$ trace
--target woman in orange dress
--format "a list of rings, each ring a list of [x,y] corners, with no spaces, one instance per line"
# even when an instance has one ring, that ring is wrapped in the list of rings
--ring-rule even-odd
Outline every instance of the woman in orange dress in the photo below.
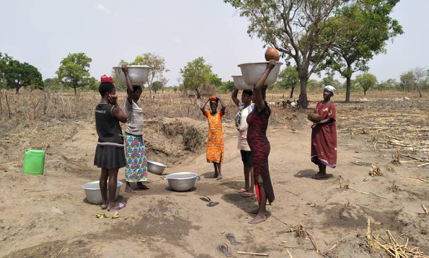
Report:
[[[222,127],[222,117],[224,116],[226,108],[221,99],[215,96],[211,96],[201,107],[201,110],[204,116],[207,117],[209,126],[206,153],[206,158],[208,163],[213,163],[215,171],[214,177],[218,180],[222,179],[221,168],[221,163],[223,162],[224,154],[224,143]],[[205,108],[208,102],[210,102],[210,111],[206,110]],[[219,101],[221,104],[221,108],[218,113],[218,105]]]

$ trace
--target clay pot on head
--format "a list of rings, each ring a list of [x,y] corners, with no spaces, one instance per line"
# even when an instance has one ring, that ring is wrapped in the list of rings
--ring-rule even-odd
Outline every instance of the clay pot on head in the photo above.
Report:
[[[268,47],[265,53],[265,57],[266,61],[269,61],[273,59],[277,61],[279,61],[280,57],[279,53],[277,49],[273,47]]]

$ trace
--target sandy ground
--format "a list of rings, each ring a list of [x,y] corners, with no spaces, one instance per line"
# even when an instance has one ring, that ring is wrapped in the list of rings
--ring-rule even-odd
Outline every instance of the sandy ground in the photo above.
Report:
[[[59,124],[38,131],[37,138],[31,138],[31,132],[17,136],[20,143],[10,143],[8,138],[2,139],[2,150],[0,172],[0,251],[0,257],[224,257],[215,247],[220,243],[229,243],[224,234],[233,233],[241,244],[229,246],[234,257],[250,257],[237,254],[237,251],[268,253],[270,257],[289,257],[286,248],[296,257],[319,257],[308,238],[298,238],[289,229],[300,224],[314,236],[321,251],[325,257],[384,257],[382,254],[369,248],[364,238],[367,228],[367,217],[371,220],[374,231],[383,235],[388,229],[396,236],[408,237],[411,245],[420,247],[429,253],[428,215],[423,215],[421,205],[429,206],[429,184],[412,177],[429,180],[429,166],[419,168],[413,163],[394,166],[394,171],[388,171],[391,157],[377,153],[366,138],[352,138],[348,135],[340,135],[338,142],[338,168],[327,171],[333,174],[333,178],[323,181],[315,181],[310,178],[316,171],[316,167],[310,161],[310,130],[308,126],[292,130],[280,124],[269,127],[268,136],[271,143],[270,167],[276,199],[268,209],[269,213],[267,222],[256,225],[247,224],[252,217],[248,212],[257,206],[256,198],[246,199],[236,192],[243,186],[243,175],[241,159],[236,147],[237,137],[231,121],[227,121],[224,125],[226,157],[222,166],[224,179],[220,181],[213,180],[213,166],[206,163],[204,149],[195,154],[187,153],[174,161],[154,153],[149,153],[149,158],[169,163],[166,173],[189,171],[201,174],[201,180],[191,192],[178,193],[170,191],[166,180],[160,176],[149,174],[148,190],[130,194],[121,192],[120,201],[127,202],[127,207],[118,213],[122,216],[135,215],[116,219],[96,219],[95,214],[101,212],[100,207],[88,203],[80,186],[86,182],[98,180],[99,172],[92,164],[96,141],[94,122],[73,122],[66,126]],[[21,164],[23,150],[53,141],[46,156],[45,174],[41,176],[23,175]],[[368,174],[371,165],[378,165],[385,175],[371,178]],[[202,196],[207,196],[221,204],[211,208],[198,198]],[[186,118],[186,122],[202,127],[205,123]],[[393,180],[398,186],[400,191],[392,192],[391,188]],[[349,184],[349,190],[340,189],[340,180],[342,185]],[[124,181],[124,170],[120,169],[119,179]],[[65,132],[59,136],[51,132]]]

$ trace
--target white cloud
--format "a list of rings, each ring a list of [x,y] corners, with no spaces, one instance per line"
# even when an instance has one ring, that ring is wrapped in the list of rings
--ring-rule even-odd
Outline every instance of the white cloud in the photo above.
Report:
[[[174,42],[178,44],[180,44],[182,41],[180,39],[176,38],[174,38]]]
[[[111,13],[110,12],[110,10],[106,7],[100,4],[98,4],[95,8],[96,10],[101,11],[107,14]]]

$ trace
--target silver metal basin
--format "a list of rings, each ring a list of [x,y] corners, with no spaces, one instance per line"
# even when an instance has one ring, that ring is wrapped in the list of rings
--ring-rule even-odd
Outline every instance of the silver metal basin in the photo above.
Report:
[[[256,84],[262,76],[266,70],[267,64],[270,62],[258,62],[256,63],[247,63],[238,65],[241,69],[242,74],[245,84],[250,85],[256,85]],[[276,65],[271,72],[265,82],[265,85],[270,85],[275,83],[279,74],[280,70],[280,68],[283,63],[277,61]]]
[[[243,77],[241,76],[232,76],[234,81],[234,85],[236,89],[243,90],[253,90],[254,86],[252,85],[247,85],[244,81]]]
[[[94,181],[85,184],[81,186],[85,191],[86,197],[89,202],[95,204],[101,204],[102,202],[102,198],[100,189],[99,185],[99,181]],[[119,197],[120,189],[120,187],[124,184],[120,181],[117,182],[117,187],[115,197],[115,201]],[[109,192],[107,195],[108,199],[109,197]]]
[[[146,83],[148,79],[149,70],[150,70],[149,66],[143,65],[130,65],[132,66],[128,66],[128,75],[133,86],[134,85],[142,85]],[[115,72],[116,76],[120,84],[126,86],[126,79],[121,67],[117,66],[112,68],[116,71]]]
[[[189,172],[178,172],[180,173],[175,173],[167,175],[166,177],[168,181],[169,186],[175,191],[188,191],[194,187],[195,183],[195,182],[200,180],[200,176],[198,174]]]
[[[167,166],[168,165],[164,165],[164,164],[149,160],[147,160],[148,166],[148,171],[154,174],[161,175],[164,171]]]

